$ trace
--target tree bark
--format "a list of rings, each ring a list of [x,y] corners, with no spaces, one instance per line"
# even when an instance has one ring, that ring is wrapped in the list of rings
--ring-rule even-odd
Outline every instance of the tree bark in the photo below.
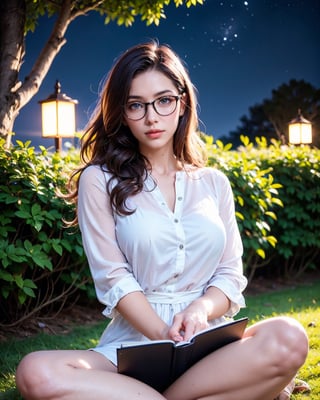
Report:
[[[25,0],[1,0],[0,16],[0,69],[1,73],[0,78],[0,136],[7,139],[7,146],[10,146],[10,139],[13,126],[20,109],[25,106],[38,91],[42,82],[46,75],[54,59],[66,41],[64,36],[69,24],[72,20],[71,13],[71,0],[64,0],[51,34],[34,65],[30,73],[25,79],[23,83],[18,81],[18,75],[23,61],[24,51],[24,31],[26,16]]]
[[[24,30],[26,14],[25,2],[22,0],[2,0],[0,3],[0,136],[7,137],[11,133],[14,121],[18,113],[19,105],[18,97],[16,91],[19,86],[18,75],[23,61],[24,53]]]

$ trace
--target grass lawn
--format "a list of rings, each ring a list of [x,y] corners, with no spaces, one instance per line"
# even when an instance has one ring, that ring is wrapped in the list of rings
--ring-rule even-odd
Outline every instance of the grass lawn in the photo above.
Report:
[[[298,319],[307,330],[310,341],[310,351],[306,362],[299,374],[299,378],[306,380],[312,388],[311,394],[305,395],[296,395],[291,398],[295,400],[310,399],[320,399],[320,280],[308,284],[300,285],[279,291],[270,292],[263,294],[247,296],[247,309],[242,310],[238,317],[248,316],[251,324],[268,316],[289,315]],[[26,339],[20,339],[12,338],[0,343],[0,400],[22,400],[15,388],[14,374],[16,366],[23,355],[35,350],[46,349],[85,349],[96,344],[105,325],[104,321],[92,325],[76,326],[71,332],[66,335],[39,334]]]

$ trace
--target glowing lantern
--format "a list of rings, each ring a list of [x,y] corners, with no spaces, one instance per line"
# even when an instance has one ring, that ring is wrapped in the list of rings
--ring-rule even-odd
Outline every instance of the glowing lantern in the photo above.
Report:
[[[76,131],[75,106],[78,102],[78,101],[69,97],[65,94],[61,94],[61,85],[59,81],[56,81],[55,86],[55,92],[46,99],[38,102],[41,106],[42,124],[42,137],[47,138],[55,138],[55,143],[56,151],[61,151],[61,146],[62,138],[73,137]]]
[[[298,144],[296,145],[304,144],[308,144],[312,143],[312,126],[311,122],[304,118],[301,113],[301,111],[299,108],[298,112],[298,116],[291,121],[290,120],[289,127],[289,143],[292,144]]]

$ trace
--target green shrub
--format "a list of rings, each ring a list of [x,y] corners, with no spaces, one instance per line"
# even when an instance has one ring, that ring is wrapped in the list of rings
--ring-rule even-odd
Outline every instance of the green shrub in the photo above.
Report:
[[[74,206],[67,203],[57,195],[57,190],[63,191],[70,173],[79,163],[79,152],[74,150],[62,155],[57,153],[49,154],[43,146],[38,153],[29,143],[19,143],[9,150],[5,149],[0,138],[0,164],[2,173],[0,177],[0,324],[16,324],[40,312],[48,312],[48,306],[60,306],[84,293],[83,300],[94,295],[94,290],[78,229],[65,229],[62,219],[71,220],[74,216]],[[251,280],[259,267],[276,267],[282,276],[300,274],[308,268],[315,268],[319,262],[320,242],[320,150],[307,147],[284,147],[275,142],[269,147],[264,138],[256,139],[255,145],[242,136],[243,146],[235,151],[218,140],[214,142],[212,137],[205,137],[209,158],[208,164],[219,168],[228,176],[234,192],[237,219],[244,246],[244,265],[246,274]]]
[[[223,170],[229,178],[234,191],[239,228],[243,239],[244,247],[244,264],[247,275],[252,278],[257,268],[267,265],[276,268],[279,275],[286,277],[293,276],[297,277],[307,269],[316,268],[319,262],[320,246],[320,150],[315,148],[282,146],[276,141],[269,147],[265,138],[256,138],[256,144],[250,143],[248,137],[241,137],[243,145],[235,151],[231,151],[231,145],[224,146],[219,140],[214,143],[208,138],[207,143],[209,154],[209,164],[214,165]]]
[[[279,194],[285,206],[277,211],[277,222],[273,228],[274,233],[278,241],[275,251],[269,256],[274,258],[274,262],[281,271],[281,275],[298,277],[307,269],[315,269],[320,260],[320,150],[308,147],[284,147],[275,143],[266,150],[261,151],[261,164],[264,169],[267,165],[272,167],[274,177],[282,186]]]
[[[57,196],[57,189],[63,190],[70,171],[79,161],[79,157],[76,152],[61,157],[58,153],[50,156],[45,148],[40,147],[40,152],[36,153],[34,148],[30,146],[30,142],[20,143],[8,151],[4,147],[4,142],[0,142],[0,163],[2,172],[0,178],[0,204],[1,210],[0,223],[0,311],[2,324],[20,322],[50,305],[63,304],[80,288],[90,290],[91,285],[86,285],[90,280],[79,231],[72,232],[63,227],[63,219],[70,219],[74,217],[74,207],[68,204]]]
[[[249,280],[251,280],[257,268],[266,265],[269,261],[266,255],[269,249],[276,247],[277,239],[272,232],[271,228],[276,218],[276,211],[284,205],[279,197],[278,189],[282,187],[279,183],[275,182],[272,173],[272,169],[269,165],[262,168],[258,157],[253,156],[253,145],[249,142],[247,138],[242,138],[246,146],[239,151],[231,151],[231,144],[224,146],[222,142],[218,140],[214,144],[212,139],[208,138],[207,143],[209,158],[208,164],[216,167],[223,171],[228,177],[232,187],[236,205],[236,214],[241,235],[244,247],[244,258],[243,256],[244,267]]]

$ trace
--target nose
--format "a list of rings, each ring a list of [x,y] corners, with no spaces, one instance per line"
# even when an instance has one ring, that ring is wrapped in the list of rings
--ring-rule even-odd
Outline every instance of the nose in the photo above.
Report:
[[[145,119],[147,123],[152,123],[158,120],[158,115],[154,108],[153,104],[151,103],[149,103],[145,105],[146,109]]]

